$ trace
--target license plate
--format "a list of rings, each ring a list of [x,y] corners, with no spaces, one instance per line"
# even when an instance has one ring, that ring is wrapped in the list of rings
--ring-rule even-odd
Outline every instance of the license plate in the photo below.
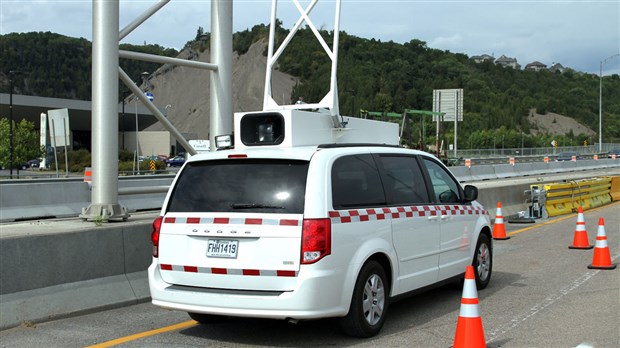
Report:
[[[216,239],[209,239],[208,244],[206,256],[208,257],[229,258],[236,258],[238,250],[238,240]]]

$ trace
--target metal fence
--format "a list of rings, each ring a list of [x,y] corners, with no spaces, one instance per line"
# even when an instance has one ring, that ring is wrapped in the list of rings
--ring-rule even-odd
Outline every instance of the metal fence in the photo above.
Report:
[[[602,143],[602,151],[598,152],[598,144],[583,146],[546,147],[526,148],[506,148],[484,149],[471,149],[457,150],[457,158],[474,158],[497,157],[508,157],[531,156],[555,156],[562,152],[576,152],[582,155],[592,155],[604,153],[616,148],[620,148],[620,144],[610,143]],[[448,151],[449,156],[453,154],[453,151]]]

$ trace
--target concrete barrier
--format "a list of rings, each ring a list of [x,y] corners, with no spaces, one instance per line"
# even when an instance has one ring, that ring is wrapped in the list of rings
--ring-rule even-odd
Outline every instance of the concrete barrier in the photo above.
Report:
[[[546,163],[542,162],[544,163],[531,163],[531,170],[530,175],[540,175],[550,173],[551,163]]]
[[[0,329],[11,327],[26,321],[37,322],[97,308],[122,305],[147,300],[150,296],[147,284],[146,271],[151,261],[152,246],[150,240],[151,224],[156,214],[142,214],[133,218],[131,222],[109,223],[101,226],[78,219],[59,221],[44,220],[3,225],[0,241]]]
[[[62,179],[31,179],[10,181],[6,180],[0,181],[0,222],[17,221],[36,218],[51,218],[76,217],[82,212],[82,208],[89,207],[91,200],[90,185],[81,178]],[[165,196],[165,190],[160,193],[150,193],[119,196],[119,204],[125,207],[130,212],[158,209],[163,203]],[[163,186],[169,187],[175,175],[158,175],[151,176],[119,177],[119,190],[144,187]]]
[[[455,167],[451,167],[450,169],[454,176],[461,182],[469,182],[473,181],[472,177],[471,176],[471,169],[465,166],[457,166]]]
[[[496,179],[497,178],[494,170],[494,166],[490,165],[485,165],[483,166],[472,166],[469,171],[471,180],[474,181],[479,181]]]

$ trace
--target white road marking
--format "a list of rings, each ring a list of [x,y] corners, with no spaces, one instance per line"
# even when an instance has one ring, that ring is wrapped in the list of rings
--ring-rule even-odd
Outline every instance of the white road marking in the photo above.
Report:
[[[540,312],[553,304],[585,283],[602,270],[598,269],[596,270],[592,270],[585,273],[580,277],[574,281],[568,286],[559,290],[558,292],[548,297],[542,302],[531,307],[529,311],[513,317],[508,323],[501,325],[487,334],[487,343],[502,336],[502,335],[515,328],[525,321],[532,318]],[[620,254],[617,254],[612,257],[612,261],[620,258]],[[582,348],[591,347],[585,343],[583,343],[584,345],[577,346]]]

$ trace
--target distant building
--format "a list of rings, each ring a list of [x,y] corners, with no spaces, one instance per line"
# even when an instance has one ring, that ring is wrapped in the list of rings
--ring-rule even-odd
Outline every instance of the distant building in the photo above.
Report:
[[[547,65],[544,64],[538,61],[534,61],[534,62],[527,64],[524,69],[527,70],[538,71],[543,70],[547,68]]]
[[[516,59],[514,58],[507,57],[504,55],[500,56],[502,57],[496,59],[494,63],[497,65],[500,65],[506,67],[511,67],[511,68],[519,70],[522,66],[518,64]]]
[[[564,67],[559,63],[554,63],[549,70],[554,73],[557,71],[560,71],[558,72],[562,73],[567,69]]]
[[[482,54],[484,55],[477,56],[473,56],[469,59],[475,60],[473,61],[477,63],[488,62],[486,61],[492,62],[494,61],[494,57],[486,54]]]

